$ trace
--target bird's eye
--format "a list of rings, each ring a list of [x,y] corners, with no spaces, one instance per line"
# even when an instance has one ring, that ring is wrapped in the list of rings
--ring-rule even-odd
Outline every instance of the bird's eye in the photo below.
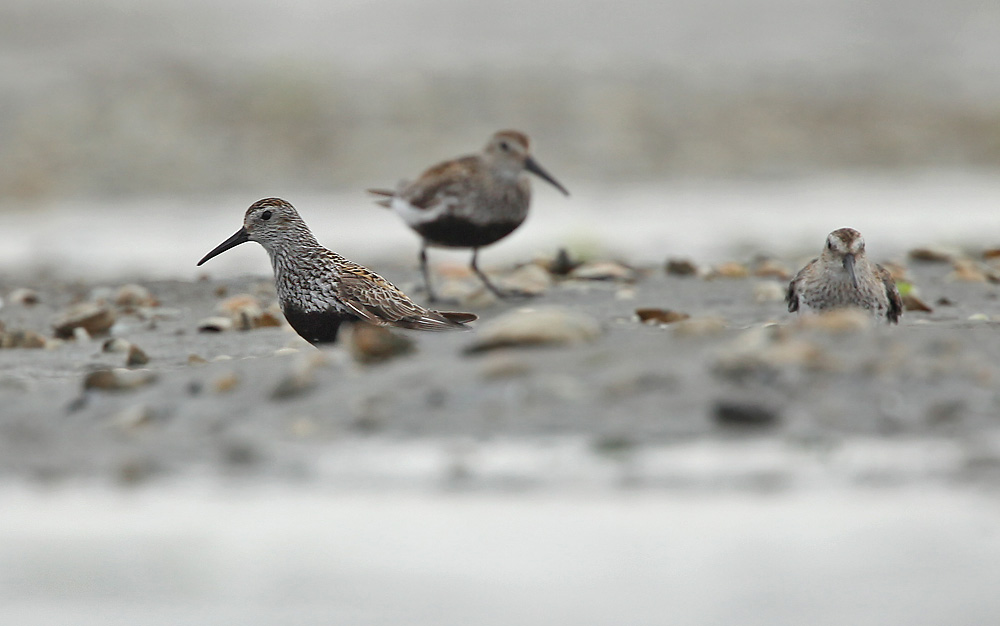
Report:
[[[500,149],[504,151],[509,151],[510,149],[510,145],[505,141],[501,141],[499,145]]]
[[[272,211],[269,210],[265,210],[260,216],[262,220],[269,220],[272,216]]]

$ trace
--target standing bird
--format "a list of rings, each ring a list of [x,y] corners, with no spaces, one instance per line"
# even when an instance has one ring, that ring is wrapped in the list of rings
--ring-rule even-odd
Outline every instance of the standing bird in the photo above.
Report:
[[[807,310],[822,311],[850,307],[856,307],[868,310],[875,318],[884,318],[889,323],[897,323],[903,312],[903,306],[901,298],[891,274],[883,267],[870,261],[865,254],[865,244],[860,232],[850,228],[843,228],[829,233],[823,253],[800,270],[790,283],[786,298],[789,312],[797,312],[801,307]]]
[[[526,218],[530,203],[530,183],[527,171],[536,174],[568,196],[569,192],[534,160],[529,152],[529,138],[522,132],[503,129],[493,135],[482,152],[437,164],[426,171],[414,182],[402,181],[395,191],[371,189],[370,193],[385,197],[376,202],[398,213],[408,226],[421,235],[420,265],[429,299],[436,300],[428,271],[427,250],[429,246],[461,248],[472,248],[471,268],[489,290],[499,298],[518,294],[505,292],[494,286],[476,264],[479,248],[494,243],[514,231]]]
[[[280,198],[265,198],[251,205],[246,212],[243,227],[199,261],[198,266],[227,250],[248,241],[254,241],[262,245],[268,253],[274,270],[277,294],[283,314],[295,331],[312,344],[334,342],[342,322],[364,321],[376,325],[435,331],[468,328],[463,325],[478,318],[472,313],[441,312],[426,309],[413,302],[401,291],[379,275],[342,257],[320,245],[292,205]]]

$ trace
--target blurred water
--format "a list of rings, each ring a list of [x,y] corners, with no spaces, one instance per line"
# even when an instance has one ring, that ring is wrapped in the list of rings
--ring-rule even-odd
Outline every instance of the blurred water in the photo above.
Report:
[[[292,488],[245,490],[191,487],[131,493],[86,489],[48,493],[6,489],[0,495],[4,511],[0,532],[0,622],[21,625],[318,624],[328,623],[433,625],[498,624],[745,624],[758,625],[991,624],[1000,616],[1000,597],[994,591],[1000,576],[1000,538],[996,500],[981,494],[932,488],[772,495],[619,493],[611,494],[372,494],[344,492],[304,492]]]
[[[924,245],[997,247],[996,207],[1000,206],[1000,177],[926,172],[920,175],[881,177],[826,177],[787,181],[708,181],[620,187],[579,186],[568,199],[540,184],[528,223],[502,242],[484,250],[481,262],[486,266],[522,262],[538,255],[552,256],[560,246],[579,253],[621,257],[629,262],[658,264],[668,257],[690,257],[699,262],[746,259],[753,253],[798,256],[816,255],[827,233],[844,225],[859,229],[867,238],[869,253],[879,260],[902,257],[909,248]],[[244,209],[258,197],[245,195],[190,198],[123,199],[115,201],[67,202],[8,214],[0,234],[0,264],[9,274],[24,275],[44,269],[59,276],[98,279],[192,278],[206,272],[214,276],[271,273],[267,256],[256,244],[246,244],[196,269],[195,262],[241,226]],[[356,193],[288,195],[322,243],[357,262],[374,267],[415,265],[419,239],[393,214],[376,206],[361,192]],[[432,250],[433,263],[468,263],[468,251]]]
[[[436,160],[477,149],[493,130],[514,125],[533,135],[540,160],[562,179],[640,183],[690,177],[792,177],[828,171],[890,171],[909,168],[989,168],[1000,166],[1000,10],[994,2],[959,0],[945,4],[928,0],[791,0],[635,1],[624,7],[594,0],[490,3],[437,0],[251,2],[11,0],[0,5],[0,205],[64,198],[246,192],[254,196],[361,189],[413,176]]]

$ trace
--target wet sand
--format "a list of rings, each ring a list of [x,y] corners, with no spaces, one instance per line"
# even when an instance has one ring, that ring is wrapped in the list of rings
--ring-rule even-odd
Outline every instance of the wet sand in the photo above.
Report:
[[[769,277],[719,278],[668,276],[661,265],[639,267],[635,281],[558,279],[546,294],[527,302],[466,303],[482,317],[473,332],[408,334],[417,350],[385,363],[363,366],[342,345],[317,351],[284,327],[200,334],[196,326],[231,295],[253,294],[266,309],[275,297],[269,276],[144,283],[159,305],[130,313],[119,307],[114,335],[143,348],[151,361],[135,371],[154,380],[126,391],[84,390],[83,381],[94,369],[124,367],[125,354],[103,352],[104,337],[41,349],[0,349],[0,465],[6,521],[0,525],[0,616],[21,623],[328,623],[330,618],[375,624],[508,623],[661,623],[665,614],[685,623],[816,623],[985,623],[1000,613],[987,588],[997,578],[996,489],[1000,478],[998,285],[953,280],[951,263],[909,263],[908,274],[933,313],[908,312],[898,327],[803,328],[774,297],[785,281]],[[467,352],[493,320],[524,307],[562,307],[593,317],[603,330],[595,340],[577,345]],[[5,327],[51,335],[50,318],[74,300],[112,299],[121,283],[20,276],[2,279]],[[686,322],[650,327],[634,316],[639,307],[661,307],[691,314]],[[378,268],[407,291],[418,293],[416,270],[405,264]],[[14,287],[36,288],[40,302],[30,307],[9,300]]]
[[[315,350],[286,327],[212,333],[197,332],[199,320],[212,316],[223,299],[248,292],[266,307],[275,303],[269,278],[255,277],[192,282],[154,281],[145,284],[160,305],[131,314],[120,308],[113,334],[140,347],[151,359],[139,370],[154,381],[127,391],[83,390],[83,380],[94,369],[125,367],[125,354],[102,351],[105,338],[65,342],[52,349],[0,350],[0,392],[4,409],[2,471],[16,480],[57,480],[82,476],[111,481],[227,473],[302,479],[322,475],[324,451],[354,441],[454,440],[455,472],[441,480],[476,484],[475,455],[462,447],[506,440],[581,439],[596,453],[625,457],[644,447],[765,438],[793,451],[822,458],[855,439],[891,444],[902,441],[948,442],[957,456],[939,478],[994,482],[1000,462],[997,431],[1000,342],[996,332],[999,287],[991,283],[954,281],[949,263],[914,263],[908,268],[914,284],[934,312],[908,312],[899,326],[835,330],[802,327],[779,300],[784,281],[773,278],[709,278],[669,276],[659,267],[640,268],[637,281],[557,280],[547,294],[527,302],[466,303],[481,316],[479,327],[520,307],[563,307],[594,318],[602,330],[597,340],[564,347],[515,348],[470,355],[479,332],[403,333],[415,342],[415,351],[380,365],[360,365],[343,346]],[[50,335],[49,320],[75,298],[112,298],[117,285],[38,282],[39,305],[5,304],[5,326]],[[666,326],[639,323],[634,311],[647,306],[689,313],[691,320]],[[383,271],[406,290],[417,291],[417,275],[410,267]],[[761,424],[735,425],[726,417],[731,406],[740,418],[742,407],[762,415]],[[623,462],[622,478],[643,483],[643,475]],[[289,380],[305,387],[283,395]],[[7,282],[5,293],[24,283]]]

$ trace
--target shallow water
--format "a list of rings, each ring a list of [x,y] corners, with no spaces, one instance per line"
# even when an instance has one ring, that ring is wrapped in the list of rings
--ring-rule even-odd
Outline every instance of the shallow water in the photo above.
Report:
[[[482,252],[483,265],[521,262],[535,255],[551,255],[562,245],[583,253],[619,256],[634,263],[659,263],[669,256],[691,257],[700,262],[740,258],[752,253],[816,255],[828,231],[850,225],[865,234],[869,254],[882,261],[915,246],[940,245],[997,246],[995,210],[1000,204],[1000,177],[937,173],[899,177],[830,177],[768,182],[690,182],[659,186],[581,187],[568,199],[548,190],[539,190],[529,220],[511,236]],[[63,277],[193,278],[205,272],[218,276],[271,273],[266,256],[254,243],[224,254],[201,268],[194,267],[198,259],[241,227],[243,212],[257,198],[213,197],[63,203],[7,215],[0,236],[0,265],[13,275],[44,267]],[[377,208],[360,192],[343,194],[288,196],[323,244],[364,265],[416,263],[418,238],[392,213]],[[467,263],[467,251],[432,251],[432,262]]]

